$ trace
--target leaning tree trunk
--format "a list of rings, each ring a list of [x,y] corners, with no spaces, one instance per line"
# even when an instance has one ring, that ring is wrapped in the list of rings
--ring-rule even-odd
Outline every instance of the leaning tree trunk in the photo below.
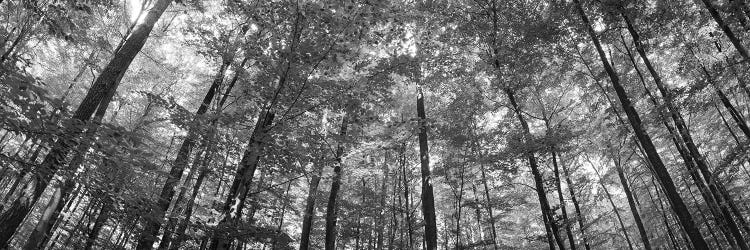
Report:
[[[125,71],[144,45],[154,25],[172,1],[168,0],[156,0],[140,24],[136,26],[124,43],[121,49],[116,52],[112,59],[103,69],[75,112],[69,125],[65,127],[65,131],[52,148],[41,165],[42,170],[40,176],[36,178],[35,183],[21,194],[21,198],[17,199],[12,204],[0,217],[0,247],[6,247],[9,240],[21,223],[23,219],[30,211],[33,205],[42,194],[55,173],[64,163],[66,157],[76,143],[76,135],[81,134],[83,126],[75,123],[84,123],[89,120],[109,91],[115,91],[119,84],[118,80]]]
[[[83,142],[78,145],[78,154],[69,167],[71,171],[70,176],[62,176],[61,185],[55,188],[54,194],[43,210],[42,214],[35,227],[24,246],[24,249],[32,250],[42,247],[49,239],[50,230],[57,220],[61,211],[70,195],[70,190],[71,192],[75,185],[74,179],[75,174],[85,158],[86,153],[89,149],[96,134],[108,107],[115,93],[114,88],[106,94],[106,95],[97,109],[90,127],[84,134],[83,138]],[[121,74],[117,81],[119,82],[123,75]]]
[[[92,249],[103,227],[113,211],[114,207],[114,198],[109,196],[109,194],[102,192],[103,196],[102,207],[98,215],[95,220],[94,224],[86,239],[85,250],[89,250]],[[114,189],[113,195],[119,192],[119,187]]]
[[[634,26],[629,17],[623,13],[622,15],[637,51],[641,57],[646,67],[653,78],[656,85],[663,97],[668,110],[677,129],[695,164],[703,175],[703,177],[698,176],[697,182],[703,182],[703,179],[707,183],[712,199],[705,201],[714,203],[708,205],[718,207],[722,214],[721,218],[726,221],[726,226],[735,238],[740,249],[749,249],[746,244],[736,223],[732,219],[727,206],[728,203],[733,203],[733,200],[724,200],[718,190],[724,188],[722,184],[712,180],[712,175],[703,156],[697,146],[693,141],[692,136],[674,103],[671,94],[663,83],[661,77],[654,67],[646,53],[645,49],[640,40],[640,36]]]
[[[424,105],[424,96],[420,86],[417,101],[417,112],[420,124],[419,129],[420,160],[421,164],[422,182],[422,204],[425,226],[425,231],[426,249],[431,250],[437,249],[437,231],[433,189],[432,184],[429,162],[429,154],[427,133],[428,127],[426,119],[426,115]]]
[[[335,158],[336,162],[333,171],[333,177],[328,201],[326,210],[325,231],[325,250],[335,250],[337,232],[336,227],[337,219],[337,206],[336,204],[341,184],[342,166],[342,159],[344,151],[344,147],[343,142],[340,142],[337,148]],[[348,114],[345,114],[342,120],[339,136],[342,138],[346,137],[349,120],[348,122]]]
[[[659,155],[653,142],[645,130],[638,114],[620,82],[620,79],[609,63],[604,51],[594,30],[589,21],[579,0],[574,0],[575,5],[591,39],[595,46],[605,70],[609,77],[624,109],[629,121],[642,148],[643,148],[652,167],[652,170],[658,179],[673,209],[693,246],[699,249],[707,249],[708,245],[695,224],[692,217],[688,212],[687,207],[677,191],[676,187],[663,162]]]
[[[750,62],[750,55],[747,50],[739,39],[734,33],[729,26],[723,19],[720,14],[717,10],[713,5],[710,0],[700,0],[702,1],[714,20],[718,25],[743,58],[743,59]]]
[[[628,233],[626,228],[624,224],[618,208],[614,202],[611,194],[605,185],[604,180],[596,168],[591,161],[588,162],[593,165],[591,166],[599,179],[598,182],[604,191],[605,195],[608,200],[617,219],[620,225],[621,230],[628,245],[630,250],[634,249]]]
[[[188,135],[179,148],[177,155],[159,195],[155,209],[153,213],[156,217],[146,220],[143,231],[138,240],[137,249],[151,249],[161,226],[161,222],[175,194],[175,187],[179,182],[183,175],[184,171],[188,164],[189,159],[195,143],[199,136],[199,132],[201,116],[207,112],[215,95],[223,81],[227,69],[233,60],[231,56],[223,60],[213,81],[196,112],[194,120],[188,132]]]
[[[642,241],[645,249],[650,250],[651,246],[649,238],[644,226],[640,215],[636,206],[634,198],[629,185],[626,178],[622,167],[619,161],[615,161],[615,165],[617,173],[625,194],[632,214],[640,235]]]
[[[239,220],[239,216],[243,208],[244,200],[249,192],[255,172],[268,140],[270,139],[268,134],[274,119],[275,114],[269,109],[259,113],[259,116],[247,147],[239,164],[237,172],[230,188],[228,196],[222,208],[221,220],[212,236],[209,248],[213,250],[216,249],[229,249],[232,242],[235,237],[225,232],[231,225],[236,224]]]
[[[547,200],[544,184],[544,180],[540,171],[536,157],[533,152],[526,152],[525,155],[529,162],[530,167],[535,184],[535,187],[540,204],[542,214],[549,229],[547,239],[554,239],[557,245],[561,249],[565,249],[563,241],[559,236],[559,230],[557,225],[553,219],[554,217],[550,207],[548,199]],[[520,123],[524,133],[525,141],[531,141],[531,133],[528,124],[522,115],[520,108],[515,99],[514,93],[509,88],[504,90],[509,100],[514,112]],[[550,241],[550,248],[554,250],[554,244],[553,246]]]
[[[179,249],[182,242],[186,238],[185,233],[190,222],[192,216],[194,203],[206,176],[209,172],[208,165],[210,160],[210,156],[206,155],[201,166],[198,176],[192,190],[192,192],[185,206],[185,215],[176,230],[173,234],[173,241],[170,245],[169,249],[174,250]]]

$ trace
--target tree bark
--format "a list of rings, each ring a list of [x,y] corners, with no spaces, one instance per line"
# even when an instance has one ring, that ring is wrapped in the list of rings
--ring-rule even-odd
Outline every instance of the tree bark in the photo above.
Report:
[[[428,127],[424,104],[424,97],[421,87],[418,89],[417,106],[417,112],[420,124],[419,129],[420,160],[421,164],[422,181],[422,207],[425,225],[425,231],[426,249],[431,250],[437,249],[437,233],[436,218],[434,204],[434,197],[430,171],[428,142],[427,133]]]
[[[340,141],[336,151],[333,175],[329,197],[326,209],[325,232],[325,250],[335,250],[336,245],[337,229],[336,225],[337,221],[337,212],[338,208],[336,203],[341,184],[342,166],[343,164],[342,159],[344,151],[344,147],[343,142]],[[341,138],[345,138],[347,133],[349,115],[348,113],[343,116],[339,135]]]
[[[634,107],[621,84],[618,76],[609,63],[597,37],[596,33],[590,23],[579,0],[574,0],[577,9],[580,17],[591,39],[595,46],[605,70],[609,77],[618,96],[633,129],[652,166],[652,170],[657,177],[676,215],[694,247],[700,249],[707,249],[708,245],[695,224],[676,188],[650,137],[646,132],[642,124],[640,117]]]

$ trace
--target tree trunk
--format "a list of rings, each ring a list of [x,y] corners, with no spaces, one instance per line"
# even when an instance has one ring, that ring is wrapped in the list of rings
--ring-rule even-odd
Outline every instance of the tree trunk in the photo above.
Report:
[[[420,124],[419,129],[419,135],[420,155],[422,179],[422,204],[425,226],[425,231],[426,249],[431,250],[437,249],[437,231],[433,189],[432,184],[429,161],[429,154],[427,133],[428,127],[424,104],[424,96],[421,87],[419,87],[417,101],[417,112]]]
[[[310,242],[310,236],[314,219],[315,213],[315,205],[316,201],[317,191],[321,177],[320,177],[322,170],[322,165],[317,165],[313,167],[317,168],[316,169],[312,177],[309,187],[306,203],[303,219],[303,223],[302,228],[300,244],[299,250],[308,250]]]
[[[615,164],[616,170],[624,192],[628,201],[629,206],[640,235],[642,241],[645,249],[651,249],[650,241],[640,215],[637,208],[633,195],[625,177],[624,172],[619,160],[613,160]]]
[[[668,219],[667,212],[664,208],[663,204],[662,204],[660,199],[657,201],[651,193],[650,189],[647,188],[646,191],[648,195],[650,200],[654,206],[659,205],[659,208],[656,208],[659,212],[661,216],[668,235],[670,244],[672,249],[680,249],[679,244],[677,241]],[[646,186],[649,185],[640,177],[641,182]],[[652,186],[656,186],[656,184],[652,182]],[[658,197],[658,190],[657,195]]]
[[[559,230],[557,225],[553,219],[554,217],[547,199],[544,185],[544,181],[535,156],[533,152],[526,152],[525,155],[529,162],[530,167],[535,184],[536,192],[540,203],[542,215],[546,219],[545,223],[548,225],[551,235],[548,235],[548,239],[553,238],[560,249],[565,249],[562,239],[559,236]],[[520,108],[515,99],[513,92],[509,89],[504,89],[504,90],[510,102],[514,112],[520,123],[524,133],[524,141],[528,143],[532,138],[529,126],[523,117]],[[550,248],[553,249],[554,245],[550,244]]]
[[[613,200],[611,194],[606,187],[604,183],[604,180],[597,169],[595,165],[590,161],[588,163],[592,164],[592,168],[598,177],[599,179],[598,183],[599,183],[605,193],[605,197],[606,196],[619,223],[623,234],[630,249],[630,250],[634,249],[628,233],[618,209]]]
[[[568,220],[566,205],[563,195],[560,178],[558,162],[557,158],[557,154],[554,147],[552,149],[552,159],[554,169],[555,181],[559,201],[565,227],[571,250],[575,250],[576,249],[574,236],[573,235],[569,219]],[[549,125],[547,120],[545,118],[545,123],[547,123],[547,129],[549,129]]]
[[[239,220],[239,216],[243,208],[241,205],[247,195],[260,159],[263,153],[266,142],[270,139],[268,135],[270,129],[275,115],[272,111],[267,110],[260,113],[254,130],[251,135],[250,140],[241,160],[236,174],[228,195],[227,199],[223,205],[221,219],[216,230],[213,234],[209,248],[212,250],[221,249],[229,249],[231,243],[235,237],[224,232]]]
[[[162,219],[174,197],[175,191],[175,187],[183,176],[184,171],[188,164],[189,159],[195,143],[199,136],[199,130],[201,118],[208,110],[223,81],[227,69],[231,63],[233,58],[231,56],[222,61],[217,74],[214,78],[195,115],[195,117],[188,132],[188,135],[181,145],[179,149],[173,165],[162,188],[157,201],[157,205],[154,209],[153,213],[155,217],[146,221],[143,232],[139,238],[136,249],[151,249],[154,242],[160,229]]]
[[[344,147],[343,142],[339,142],[335,157],[336,162],[335,163],[333,177],[328,201],[326,210],[325,231],[325,250],[335,250],[336,244],[337,229],[336,225],[337,221],[337,212],[338,208],[336,203],[341,184],[342,166],[342,159],[344,151]],[[345,138],[347,133],[349,114],[344,114],[339,135],[341,138]]]
[[[92,249],[102,229],[106,222],[109,218],[114,207],[114,202],[113,197],[109,197],[109,194],[102,192],[103,197],[102,206],[101,210],[96,218],[93,226],[87,237],[86,241],[85,250],[89,250]],[[116,194],[119,190],[119,188],[116,188],[114,193]]]
[[[410,206],[411,200],[409,195],[410,191],[409,187],[410,183],[407,173],[406,160],[406,146],[404,142],[401,148],[401,163],[400,161],[402,176],[402,182],[404,193],[404,205],[403,216],[405,221],[404,226],[406,226],[408,239],[406,247],[410,249],[413,247],[413,242],[412,215]],[[409,175],[411,175],[411,171],[409,171]],[[402,234],[402,242],[404,238]],[[399,197],[399,201],[401,201],[400,196]],[[398,207],[401,208],[401,206]]]
[[[713,5],[710,0],[700,0],[702,1],[714,20],[737,50],[745,61],[750,61],[750,55],[747,50],[739,39],[734,33],[729,26],[723,19],[720,14],[717,10]]]
[[[579,0],[574,0],[575,5],[592,41],[595,46],[601,61],[610,79],[623,107],[637,138],[645,152],[652,166],[652,170],[659,180],[665,193],[670,201],[672,208],[694,247],[700,249],[707,249],[708,245],[695,224],[676,188],[650,137],[646,132],[642,124],[640,117],[631,102],[616,73],[612,68],[608,61],[597,36],[587,17]]]
[[[376,241],[374,249],[378,250],[382,250],[383,246],[384,236],[386,224],[384,223],[386,219],[386,209],[387,191],[388,193],[387,186],[389,173],[388,162],[388,151],[386,150],[383,157],[383,165],[382,169],[383,177],[381,185],[380,198],[380,204],[378,218],[379,223],[377,229]]]
[[[109,92],[114,92],[119,84],[119,80],[144,45],[155,23],[170,4],[172,0],[157,0],[146,15],[141,23],[137,26],[126,40],[121,49],[116,52],[112,59],[104,68],[91,87],[71,119],[72,123],[65,127],[64,137],[60,138],[47,155],[40,167],[44,169],[33,185],[22,193],[22,197],[16,200],[0,217],[0,247],[7,247],[8,241],[19,226],[24,218],[30,211],[33,205],[39,198],[57,170],[64,164],[64,160],[71,149],[75,147],[75,136],[81,133],[83,126],[75,126],[74,123],[84,123],[89,120],[99,105],[107,105],[101,102]]]
[[[622,15],[637,50],[653,79],[662,96],[677,129],[692,158],[695,162],[695,164],[703,175],[703,179],[698,174],[695,182],[706,182],[713,199],[705,200],[710,206],[714,206],[719,208],[723,215],[717,219],[726,221],[726,226],[737,241],[739,248],[745,250],[749,248],[742,237],[738,227],[731,217],[726,204],[733,202],[730,200],[723,200],[717,191],[722,189],[723,185],[712,180],[712,175],[708,168],[708,165],[694,142],[690,133],[682,117],[672,101],[673,99],[669,91],[663,83],[662,79],[649,59],[643,46],[640,40],[640,36],[628,16],[623,13]]]
[[[570,193],[572,203],[573,203],[579,227],[580,228],[582,241],[586,250],[590,250],[590,246],[587,241],[585,230],[585,219],[581,212],[580,205],[577,199],[574,189],[574,185],[570,178],[570,174],[568,170],[566,165],[563,164],[562,167],[565,177],[569,193]]]
[[[190,197],[185,207],[185,217],[180,223],[175,232],[173,237],[174,239],[170,246],[169,250],[174,250],[179,249],[182,242],[186,238],[185,233],[190,222],[192,216],[194,203],[198,195],[203,182],[207,174],[209,173],[208,164],[202,164],[203,166],[200,171],[197,178],[195,183]]]

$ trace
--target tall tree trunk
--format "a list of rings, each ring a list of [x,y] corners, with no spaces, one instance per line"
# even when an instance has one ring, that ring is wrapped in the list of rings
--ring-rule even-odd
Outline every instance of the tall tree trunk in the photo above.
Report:
[[[650,200],[654,206],[658,205],[660,208],[656,208],[661,216],[668,235],[672,249],[681,249],[677,241],[671,226],[669,222],[669,219],[667,215],[667,211],[665,210],[663,205],[660,199],[657,201],[651,193],[650,189],[647,188],[646,191],[648,195]],[[640,181],[646,186],[649,185],[643,180],[641,175]],[[652,182],[652,186],[655,186],[656,184]],[[658,190],[657,195],[658,197]]]
[[[176,230],[174,234],[174,239],[170,246],[169,250],[174,250],[179,249],[182,242],[187,238],[185,234],[186,231],[191,219],[196,198],[198,195],[201,187],[209,171],[207,162],[210,160],[207,158],[202,165],[195,183],[191,194],[185,206],[185,216],[180,223]]]
[[[588,243],[585,231],[585,220],[584,216],[581,211],[580,206],[576,194],[574,190],[574,184],[570,178],[570,174],[566,165],[563,164],[562,167],[565,177],[569,193],[570,193],[572,203],[573,203],[577,219],[576,219],[580,228],[582,241],[586,250],[590,250],[590,246]]]
[[[461,231],[462,233],[461,220],[462,210],[463,202],[462,204],[463,199],[465,179],[464,177],[465,171],[465,167],[461,167],[459,177],[460,178],[458,194],[456,196],[456,222],[455,227],[456,225],[455,232],[456,236],[455,245],[455,249],[460,249],[464,248],[461,242]]]
[[[94,224],[86,239],[85,250],[89,250],[92,249],[102,229],[106,222],[109,218],[114,208],[114,201],[113,197],[109,197],[109,194],[102,192],[102,207],[98,215],[95,220]],[[114,194],[118,193],[119,188],[115,188]]]
[[[624,172],[619,160],[613,160],[615,164],[616,170],[624,192],[628,201],[629,206],[638,230],[645,249],[651,249],[651,246],[649,238],[636,205],[630,187],[624,174]]]
[[[636,49],[653,79],[664,100],[666,106],[678,131],[692,158],[703,176],[698,175],[696,182],[701,182],[705,181],[708,185],[709,190],[713,199],[706,200],[706,202],[714,203],[708,205],[718,207],[723,215],[717,219],[726,221],[726,226],[737,241],[737,245],[744,250],[748,249],[748,245],[745,242],[737,225],[732,219],[727,207],[727,203],[734,203],[730,200],[725,200],[717,191],[722,189],[723,185],[712,180],[712,175],[705,160],[697,146],[694,142],[690,133],[679,111],[673,103],[673,99],[669,91],[663,83],[661,77],[651,62],[640,40],[640,36],[628,16],[623,13],[621,14],[626,23],[629,32],[635,45]]]
[[[420,156],[422,179],[421,178],[422,192],[422,207],[425,225],[425,231],[426,249],[431,250],[437,249],[437,231],[435,210],[434,203],[434,197],[429,162],[429,154],[427,133],[428,127],[424,104],[424,96],[421,87],[419,87],[417,101],[417,112],[420,124],[419,129],[419,134]]]
[[[379,250],[383,249],[384,234],[384,230],[386,226],[385,222],[386,218],[386,209],[387,191],[388,193],[387,186],[389,173],[388,162],[388,150],[385,150],[383,158],[383,163],[382,170],[383,176],[381,186],[380,196],[379,213],[377,218],[379,223],[377,228],[377,232],[375,245],[374,249]]]
[[[747,139],[750,139],[750,129],[741,114],[734,106],[728,98],[715,82],[713,78],[705,66],[701,65],[701,68],[706,77],[708,81],[714,88],[722,103],[728,111],[730,115],[740,129],[745,135]]]
[[[568,220],[566,205],[563,194],[561,184],[559,170],[557,155],[554,146],[551,150],[552,152],[553,168],[554,166],[555,183],[558,195],[558,197],[562,214],[567,236],[569,241],[570,249],[574,250],[576,249],[574,236],[573,235],[569,218]],[[545,120],[547,124],[547,128],[549,129],[549,123]]]
[[[565,249],[562,239],[559,236],[559,230],[557,225],[553,219],[554,217],[547,199],[544,184],[544,180],[538,165],[536,157],[533,152],[526,152],[525,155],[529,163],[533,178],[534,179],[536,192],[539,200],[543,217],[550,230],[547,234],[552,233],[548,235],[548,239],[553,238],[560,249]],[[514,112],[520,123],[524,134],[524,141],[530,141],[532,138],[528,123],[526,121],[523,117],[521,110],[515,99],[514,93],[509,89],[507,88],[503,90],[508,97]],[[554,245],[550,245],[550,249],[554,249]]]
[[[314,172],[310,183],[303,217],[303,221],[300,244],[299,250],[308,250],[310,242],[310,236],[314,219],[315,213],[315,206],[317,195],[317,191],[321,177],[320,176],[322,173],[322,164],[316,164]]]
[[[734,33],[729,26],[723,19],[720,14],[717,10],[713,5],[710,0],[701,0],[708,11],[714,20],[737,50],[745,61],[750,61],[750,55],[747,50],[739,39]]]
[[[131,34],[126,40],[121,49],[116,52],[112,59],[104,68],[91,87],[71,119],[71,123],[84,123],[89,120],[99,105],[107,105],[101,102],[109,91],[114,92],[119,84],[119,80],[144,45],[154,25],[172,1],[168,0],[156,0],[140,24],[135,27]],[[70,124],[65,127],[64,137],[59,138],[52,148],[41,165],[42,173],[35,181],[36,183],[22,193],[22,197],[16,200],[0,217],[0,247],[7,247],[8,241],[19,226],[24,218],[30,211],[33,205],[39,198],[57,170],[63,165],[66,157],[76,143],[75,137],[80,134],[83,127]]]
[[[229,190],[229,194],[223,206],[221,218],[216,230],[213,234],[209,248],[212,250],[220,249],[224,250],[229,248],[231,243],[235,237],[225,232],[230,226],[238,222],[240,213],[243,209],[242,205],[252,183],[254,174],[257,168],[260,159],[269,138],[268,134],[274,119],[275,114],[269,109],[259,113],[255,128],[251,135],[250,140],[239,164],[238,169],[232,184]]]
[[[623,222],[618,208],[614,202],[611,194],[604,183],[604,180],[594,164],[589,160],[587,159],[592,166],[592,168],[598,177],[599,178],[598,182],[604,191],[605,195],[608,200],[617,219],[620,225],[621,230],[630,250],[634,249],[628,233],[626,228]]]
[[[191,153],[200,134],[199,130],[200,126],[201,116],[207,112],[224,79],[227,69],[232,62],[233,58],[231,55],[223,59],[218,71],[212,82],[197,111],[194,118],[193,123],[188,131],[188,135],[179,148],[177,155],[159,195],[157,202],[157,206],[153,208],[154,217],[145,222],[143,233],[140,235],[136,249],[151,249],[154,242],[160,229],[162,219],[174,197],[175,193],[175,187],[183,176],[184,171],[188,164]]]
[[[403,218],[405,221],[404,226],[406,226],[408,239],[406,247],[410,249],[413,247],[413,240],[412,215],[410,205],[411,201],[410,196],[410,191],[409,187],[410,183],[407,173],[406,146],[404,142],[401,148],[401,176],[403,188],[404,199]],[[403,235],[400,239],[404,240]],[[411,171],[409,171],[409,175],[411,175]],[[400,196],[399,197],[399,201],[401,201]],[[403,206],[399,206],[400,209]]]
[[[610,79],[623,107],[637,138],[645,152],[651,165],[652,170],[657,177],[676,215],[694,247],[700,249],[707,249],[708,245],[695,224],[676,188],[650,137],[646,132],[642,124],[640,117],[634,107],[620,82],[619,77],[610,65],[594,30],[589,21],[579,0],[574,0],[575,5],[591,39],[595,46],[601,61]]]
[[[29,237],[23,248],[30,250],[42,247],[49,239],[51,228],[58,218],[61,211],[70,195],[70,191],[75,187],[74,177],[84,160],[86,153],[91,145],[109,105],[115,93],[114,89],[106,93],[105,97],[97,108],[90,128],[84,133],[82,141],[78,146],[78,153],[75,158],[71,161],[70,172],[61,174],[71,176],[62,176],[61,185],[55,188],[55,192],[48,203],[45,207],[42,215],[38,221],[34,230]],[[118,83],[121,80],[122,74],[118,80],[117,78]]]
[[[279,218],[279,222],[276,229],[275,234],[272,240],[271,247],[271,249],[278,249],[276,245],[277,245],[278,239],[280,237],[282,229],[283,229],[284,219],[287,208],[286,204],[288,203],[281,200],[280,199],[281,207],[281,212]],[[292,181],[289,181],[285,192],[283,197],[287,197],[289,196],[289,192],[293,183]],[[243,248],[240,249],[244,249],[244,246]]]
[[[337,229],[336,225],[337,221],[337,212],[338,208],[336,203],[341,184],[342,166],[343,164],[342,159],[344,151],[344,147],[343,142],[340,141],[336,151],[333,175],[329,197],[326,209],[325,232],[325,250],[335,250],[336,245]],[[347,113],[343,117],[339,135],[341,138],[345,138],[347,133],[349,114]]]

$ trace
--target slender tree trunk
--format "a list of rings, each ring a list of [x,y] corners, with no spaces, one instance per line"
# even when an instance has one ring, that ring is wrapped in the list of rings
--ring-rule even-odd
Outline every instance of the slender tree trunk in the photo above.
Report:
[[[662,204],[660,199],[657,201],[653,196],[648,188],[646,191],[651,201],[654,206],[659,205],[659,208],[656,208],[659,212],[661,216],[668,235],[672,249],[681,249],[677,241],[668,219],[667,212],[664,208],[663,204]],[[641,182],[646,186],[648,186],[645,181],[641,177]],[[655,186],[656,184],[652,182],[652,186]],[[658,197],[658,190],[657,195]]]
[[[379,223],[377,228],[376,241],[374,249],[379,250],[383,250],[384,232],[387,208],[386,210],[387,191],[388,193],[387,186],[389,173],[388,162],[388,150],[385,150],[383,158],[383,165],[382,170],[383,176],[381,186],[380,196],[379,213],[377,218]]]
[[[493,213],[493,205],[489,191],[486,174],[486,170],[484,164],[480,164],[481,175],[484,189],[484,193],[486,201],[486,207],[490,223],[492,236],[493,249],[498,250],[497,239],[496,226],[495,219]]]
[[[270,111],[264,111],[260,113],[254,130],[250,137],[250,141],[244,153],[233,182],[229,190],[229,194],[222,209],[222,218],[219,223],[217,230],[212,237],[209,248],[212,250],[219,249],[229,249],[230,245],[234,238],[234,235],[229,235],[224,231],[231,225],[237,223],[240,214],[243,209],[242,205],[252,183],[253,177],[265,147],[266,142],[269,138],[268,134],[274,119],[274,113]]]
[[[99,105],[108,105],[102,102],[108,92],[114,92],[119,84],[119,80],[144,45],[155,23],[170,4],[172,0],[156,0],[140,24],[136,26],[121,48],[115,54],[112,59],[104,68],[73,115],[70,123],[84,123],[89,120]],[[48,154],[40,167],[44,170],[31,187],[23,191],[21,198],[17,199],[0,217],[0,247],[7,247],[8,241],[19,226],[24,218],[30,211],[33,205],[39,198],[57,170],[64,164],[64,160],[71,149],[75,147],[75,136],[81,133],[82,126],[67,125],[65,129],[65,137],[61,137]]]
[[[462,208],[463,204],[462,203],[463,199],[465,178],[464,177],[465,171],[465,167],[461,167],[459,176],[460,180],[459,185],[458,195],[456,195],[456,226],[455,231],[456,236],[455,245],[455,249],[460,249],[464,248],[461,242],[461,235],[462,230],[461,223]]]
[[[745,61],[750,61],[750,55],[747,50],[739,39],[734,33],[729,26],[723,19],[720,14],[717,10],[713,5],[710,0],[701,0],[711,15],[714,20],[737,50]]]
[[[275,235],[272,240],[271,247],[271,249],[278,249],[276,245],[277,245],[277,241],[281,234],[283,227],[284,222],[284,218],[287,208],[286,204],[288,204],[282,200],[281,202],[280,200],[281,206],[281,211],[279,219],[279,222],[276,229]],[[291,181],[290,181],[286,189],[285,193],[283,197],[288,197],[289,193],[290,190],[293,182]]]
[[[90,250],[94,245],[103,227],[106,223],[110,216],[114,207],[114,202],[113,197],[109,197],[109,195],[105,193],[102,193],[102,207],[98,215],[95,220],[94,224],[86,240],[85,250]],[[119,192],[119,188],[116,188],[114,192],[115,194]]]
[[[550,231],[552,235],[547,238],[554,238],[557,244],[560,249],[565,249],[562,239],[559,236],[559,230],[557,225],[552,218],[554,218],[548,201],[546,196],[546,192],[544,186],[544,180],[538,165],[536,157],[533,152],[527,152],[525,155],[529,162],[530,167],[535,184],[537,195],[540,202],[541,210],[544,219],[546,218]],[[504,90],[509,100],[516,115],[523,129],[524,135],[526,141],[531,140],[531,135],[529,126],[523,117],[520,108],[515,99],[513,92],[509,88]],[[550,245],[551,250],[552,249],[554,245]]]
[[[417,101],[417,113],[420,121],[419,132],[420,155],[422,178],[422,204],[425,226],[425,232],[426,248],[429,250],[437,249],[437,233],[436,218],[434,204],[434,196],[431,177],[429,161],[429,157],[428,140],[427,135],[428,127],[424,104],[424,96],[421,87],[419,87]]]
[[[570,193],[572,203],[573,203],[577,219],[576,219],[580,228],[582,241],[586,250],[590,250],[590,246],[587,241],[585,230],[585,219],[583,214],[582,214],[578,200],[574,190],[574,185],[570,178],[570,174],[568,170],[566,165],[563,164],[562,167],[565,177],[569,193]]]
[[[606,196],[619,223],[624,237],[629,246],[630,250],[634,249],[628,233],[626,228],[623,222],[618,208],[614,202],[611,194],[608,190],[604,184],[604,181],[598,170],[596,168],[591,161],[588,162],[592,164],[592,167],[599,178],[598,182],[604,191]]]
[[[576,249],[574,236],[573,235],[569,218],[568,220],[566,205],[563,194],[561,185],[557,155],[554,146],[552,149],[552,159],[554,169],[555,181],[559,201],[564,223],[571,250],[575,250]],[[549,129],[548,121],[545,120],[545,123],[547,123],[547,129]]]
[[[209,173],[208,164],[202,164],[203,166],[199,173],[195,183],[190,197],[185,206],[185,218],[181,222],[174,234],[174,239],[170,246],[169,250],[174,250],[178,249],[183,241],[187,238],[185,234],[186,231],[191,219],[196,198],[198,195],[203,182],[204,182],[206,175]],[[209,161],[206,158],[205,162]]]
[[[618,76],[609,63],[597,37],[596,33],[590,23],[579,0],[574,0],[575,5],[592,41],[595,46],[605,70],[609,76],[611,81],[634,131],[651,164],[652,169],[654,173],[659,179],[665,193],[670,201],[672,208],[694,247],[700,249],[707,249],[708,245],[695,224],[676,188],[650,137],[646,132],[642,124],[640,117],[634,107],[621,84]]]
[[[196,113],[192,124],[188,132],[188,135],[181,145],[179,149],[173,165],[162,188],[157,201],[157,205],[154,209],[155,218],[146,221],[143,232],[139,238],[137,249],[151,249],[154,242],[160,229],[162,219],[174,197],[175,193],[175,187],[183,176],[184,171],[188,164],[189,159],[195,143],[198,139],[201,116],[207,112],[224,79],[227,69],[234,58],[230,56],[223,60],[216,75],[213,80]]]
[[[642,241],[644,245],[644,249],[651,249],[650,241],[648,235],[644,226],[633,197],[633,195],[625,177],[623,169],[619,162],[619,161],[614,160],[617,173],[625,194],[627,198],[629,206],[640,235]]]
[[[300,245],[299,250],[305,250],[309,249],[310,240],[310,236],[314,219],[315,213],[315,206],[317,194],[317,191],[321,177],[320,176],[322,173],[322,165],[317,165],[313,167],[317,168],[316,169],[312,177],[309,187],[303,219],[303,223],[302,228]]]
[[[404,205],[403,216],[405,221],[404,226],[406,226],[408,239],[407,244],[407,248],[410,249],[413,247],[413,240],[412,215],[410,205],[410,193],[409,188],[410,182],[407,174],[406,159],[406,145],[402,144],[401,158],[402,182],[404,193]],[[409,175],[411,175],[411,171],[409,171]],[[402,242],[404,238],[402,235]],[[400,209],[403,206],[399,206]]]
[[[622,15],[637,50],[653,79],[662,96],[677,129],[695,164],[703,175],[702,179],[698,174],[695,182],[708,182],[708,188],[713,199],[706,200],[706,202],[713,203],[708,206],[714,206],[719,208],[723,215],[717,219],[726,221],[726,226],[735,238],[740,249],[747,250],[748,246],[743,239],[738,227],[731,217],[726,204],[733,202],[730,200],[725,200],[718,194],[718,190],[722,190],[722,184],[712,181],[712,177],[704,158],[695,144],[689,131],[682,117],[672,101],[673,99],[669,91],[663,83],[662,79],[649,59],[643,46],[640,41],[640,37],[629,17],[623,13]]]
[[[342,170],[342,166],[343,164],[342,159],[344,151],[344,146],[342,142],[341,141],[337,147],[337,149],[335,157],[336,161],[334,166],[333,177],[331,185],[330,193],[327,205],[325,225],[325,250],[334,250],[336,246],[336,240],[337,232],[336,227],[337,219],[337,212],[338,208],[336,203],[341,184]],[[347,133],[349,114],[344,114],[340,130],[339,137],[345,138]]]

